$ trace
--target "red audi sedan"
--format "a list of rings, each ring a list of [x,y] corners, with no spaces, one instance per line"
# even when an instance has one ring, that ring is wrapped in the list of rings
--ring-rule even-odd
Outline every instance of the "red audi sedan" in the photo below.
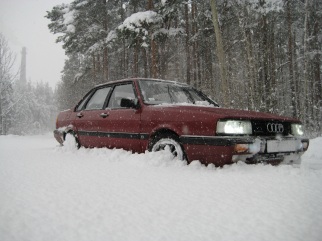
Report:
[[[68,136],[74,139],[78,146],[89,148],[96,147],[119,148],[139,153],[169,149],[175,158],[189,161],[197,160],[206,165],[211,163],[220,166],[240,161],[248,163],[266,163],[277,164],[281,163],[290,164],[294,163],[299,164],[301,155],[306,151],[309,145],[309,140],[303,137],[302,125],[299,120],[266,113],[220,108],[217,103],[210,99],[206,95],[190,86],[178,82],[150,79],[137,78],[111,82],[97,86],[87,93],[73,109],[63,111],[58,115],[54,135],[57,141],[62,145]]]

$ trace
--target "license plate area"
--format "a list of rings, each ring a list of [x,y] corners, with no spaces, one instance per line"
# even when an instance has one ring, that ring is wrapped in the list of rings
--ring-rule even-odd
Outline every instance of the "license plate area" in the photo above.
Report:
[[[268,140],[267,143],[267,153],[271,153],[288,152],[295,152],[299,150],[301,146],[301,142],[298,140]]]

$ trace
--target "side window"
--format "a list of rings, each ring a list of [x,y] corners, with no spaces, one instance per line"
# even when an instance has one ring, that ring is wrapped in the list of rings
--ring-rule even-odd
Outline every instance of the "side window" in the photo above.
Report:
[[[113,92],[109,101],[108,108],[121,108],[121,99],[123,98],[130,99],[134,100],[136,98],[132,84],[126,84],[124,85],[120,85],[115,87]]]
[[[106,98],[111,88],[109,87],[105,87],[107,88],[103,88],[96,90],[96,91],[87,104],[85,110],[89,110],[102,109],[104,105]]]

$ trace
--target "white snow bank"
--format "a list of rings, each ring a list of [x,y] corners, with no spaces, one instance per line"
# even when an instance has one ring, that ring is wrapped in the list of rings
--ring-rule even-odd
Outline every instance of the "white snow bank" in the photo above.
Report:
[[[307,168],[322,169],[322,137],[321,137],[311,140],[310,139],[310,143],[308,151],[302,156],[302,168]]]
[[[72,146],[60,147],[51,135],[43,136],[0,136],[0,240],[6,241],[25,240],[77,241],[88,240],[174,240],[178,241],[201,240],[311,240],[320,240],[322,232],[322,149],[322,138],[313,140],[300,169],[289,166],[247,165],[240,163],[222,168],[206,167],[197,162],[187,165],[182,162],[171,160],[166,152],[158,153],[134,154],[121,150],[97,149],[83,149],[77,150]]]

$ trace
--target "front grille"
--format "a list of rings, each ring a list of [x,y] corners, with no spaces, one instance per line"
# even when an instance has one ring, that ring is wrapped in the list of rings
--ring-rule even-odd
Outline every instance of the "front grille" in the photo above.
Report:
[[[288,122],[275,121],[271,121],[253,120],[252,122],[251,120],[253,131],[253,135],[258,136],[274,136],[279,135],[286,136],[290,134],[291,134],[291,124]]]

